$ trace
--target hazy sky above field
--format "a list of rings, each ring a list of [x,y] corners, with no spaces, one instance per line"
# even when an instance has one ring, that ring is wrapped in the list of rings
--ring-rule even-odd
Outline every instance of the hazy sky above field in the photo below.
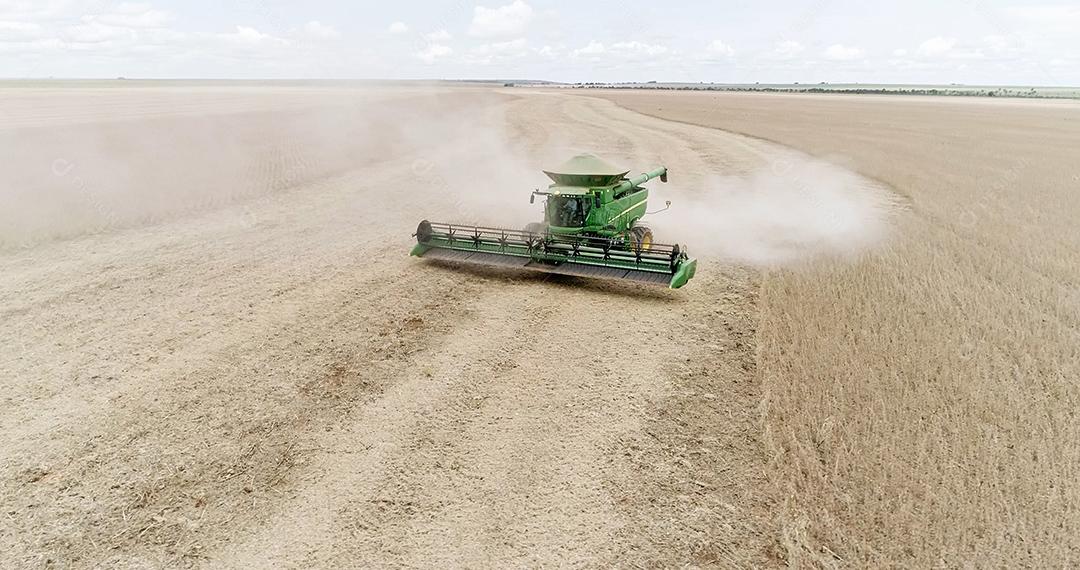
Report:
[[[1018,0],[911,1],[879,4],[853,0],[672,2],[616,0],[475,0],[368,2],[337,0],[239,0],[155,0],[133,3],[92,0],[0,0],[0,77],[385,78],[524,78],[566,81],[637,81],[941,83],[1080,85],[1080,5],[1076,2],[1029,2]]]

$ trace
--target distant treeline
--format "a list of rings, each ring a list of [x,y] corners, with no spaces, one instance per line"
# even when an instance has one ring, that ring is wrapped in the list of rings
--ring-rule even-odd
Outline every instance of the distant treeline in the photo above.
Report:
[[[698,85],[694,86],[667,86],[655,84],[623,84],[580,83],[569,86],[576,89],[642,89],[688,91],[756,92],[767,93],[799,93],[844,94],[897,95],[938,96],[994,97],[1029,98],[1045,98],[1068,99],[1077,98],[1059,94],[1041,93],[1035,89],[984,88],[924,88],[914,87],[910,88],[896,87],[887,88],[873,87],[833,87],[823,86],[789,87],[761,86],[750,85],[732,86]]]

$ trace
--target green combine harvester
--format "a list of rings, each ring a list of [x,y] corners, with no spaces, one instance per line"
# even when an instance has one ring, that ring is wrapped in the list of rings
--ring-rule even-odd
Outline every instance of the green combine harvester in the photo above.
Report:
[[[544,172],[553,182],[546,191],[536,190],[529,201],[534,202],[537,195],[545,197],[544,222],[530,224],[522,230],[514,230],[422,221],[416,231],[417,244],[410,253],[414,256],[456,262],[525,269],[564,275],[627,280],[676,288],[684,286],[695,274],[697,262],[680,245],[654,244],[652,230],[638,223],[647,212],[648,190],[641,185],[655,178],[667,182],[667,169],[662,167],[629,179],[628,171],[616,168],[592,155],[584,154],[573,158],[556,169]]]

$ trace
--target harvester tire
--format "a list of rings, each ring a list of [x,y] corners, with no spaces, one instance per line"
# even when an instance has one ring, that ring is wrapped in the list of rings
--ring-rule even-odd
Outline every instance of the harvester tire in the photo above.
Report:
[[[650,228],[642,226],[636,226],[630,229],[631,239],[631,244],[634,250],[646,251],[650,251],[653,241],[653,234]]]

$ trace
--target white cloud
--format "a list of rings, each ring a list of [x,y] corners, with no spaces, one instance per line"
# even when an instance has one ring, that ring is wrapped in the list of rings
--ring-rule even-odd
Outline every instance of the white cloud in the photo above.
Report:
[[[417,53],[417,57],[422,61],[428,64],[432,64],[439,60],[447,57],[453,54],[453,49],[448,46],[437,44],[431,44],[423,50]]]
[[[721,40],[714,40],[709,45],[707,49],[711,54],[727,58],[733,57],[735,55],[735,51],[732,47]]]
[[[244,65],[245,60],[264,69],[290,67],[297,71],[281,73],[290,76],[299,75],[312,67],[310,60],[321,57],[319,44],[302,39],[341,37],[335,28],[314,20],[290,31],[288,37],[279,37],[252,27],[240,25],[228,32],[196,31],[180,31],[170,27],[175,19],[172,13],[157,9],[150,5],[129,3],[112,4],[88,0],[49,0],[23,3],[0,0],[0,54],[32,54],[44,58],[54,58],[48,69],[39,63],[24,65],[22,73],[37,75],[56,69],[64,70],[56,75],[74,75],[82,73],[83,66],[95,66],[110,70],[103,75],[134,75],[149,70],[150,74],[167,65],[192,65],[190,73],[242,76],[256,68]],[[22,15],[26,20],[11,19],[13,14]],[[61,3],[65,9],[52,10]]]
[[[103,44],[128,40],[137,40],[138,34],[134,29],[108,26],[95,21],[91,22],[67,27],[60,34],[61,39],[71,44]]]
[[[43,28],[36,23],[0,21],[0,42],[17,42],[30,41],[41,38],[44,32]]]
[[[1080,6],[1064,4],[1040,4],[1028,6],[1019,6],[1006,9],[1006,13],[1010,19],[1037,30],[1048,33],[1065,33],[1074,34],[1080,27]]]
[[[185,34],[169,28],[175,19],[171,12],[155,9],[151,5],[142,3],[120,3],[112,4],[87,0],[48,0],[36,2],[10,1],[0,0],[0,46],[6,42],[4,51],[8,53],[34,53],[48,57],[55,51],[73,55],[61,59],[58,64],[62,68],[65,61],[80,61],[78,54],[106,55],[118,62],[138,61],[144,54],[154,54],[149,58],[157,58],[169,53],[178,54],[198,47],[189,40],[198,36],[208,37],[208,42],[221,44],[214,34]]]
[[[958,41],[954,38],[935,37],[925,41],[920,45],[916,52],[919,57],[928,60],[976,60],[986,58],[982,49],[976,48],[960,46]]]
[[[574,56],[587,55],[597,55],[605,53],[606,49],[603,43],[593,40],[588,45],[582,48],[573,51]]]
[[[11,21],[25,21],[57,18],[66,16],[65,10],[71,8],[55,2],[46,2],[27,0],[0,0],[0,19]]]
[[[573,57],[596,63],[606,63],[616,65],[631,63],[646,64],[654,64],[676,54],[666,46],[636,41],[617,42],[607,45],[598,41],[594,40],[582,48],[577,49],[572,52]]]
[[[44,16],[43,22],[51,25],[52,29],[49,34],[66,44],[69,48],[85,51],[90,50],[94,44],[103,49],[116,48],[122,45],[134,50],[141,49],[144,44],[159,45],[170,31],[168,27],[175,18],[170,12],[153,9],[149,4],[129,3],[121,3],[96,13],[86,13],[75,19],[69,17],[67,26],[53,20],[53,16]],[[34,27],[41,27],[36,23],[21,23],[18,27],[25,32]],[[0,36],[4,35],[0,25]],[[0,2],[0,8],[5,3]],[[144,38],[149,41],[142,42]]]
[[[323,24],[318,21],[309,21],[304,27],[304,32],[309,36],[321,39],[336,39],[341,37],[341,34],[332,26]]]
[[[218,34],[218,38],[237,45],[250,47],[272,45],[283,45],[288,43],[287,41],[259,31],[253,28],[244,26],[237,26],[235,32],[229,33]]]
[[[514,40],[503,42],[497,42],[479,45],[471,49],[468,56],[465,60],[466,63],[486,65],[496,62],[501,62],[512,59],[516,59],[524,57],[529,54],[526,38],[519,38]],[[543,50],[537,50],[538,53]]]
[[[1019,34],[1011,34],[1007,35],[991,35],[983,37],[983,43],[990,52],[996,56],[1001,57],[1008,57],[1015,56],[1028,48],[1028,44]]]
[[[665,54],[670,51],[666,46],[655,44],[649,44],[637,41],[631,41],[627,42],[619,42],[612,44],[611,49],[614,52],[620,53],[633,56],[656,56]]]
[[[788,40],[780,43],[773,49],[773,54],[781,59],[793,59],[805,51],[805,47],[797,41]]]
[[[149,4],[133,3],[121,3],[103,14],[97,15],[88,15],[83,17],[84,21],[96,21],[108,26],[132,28],[161,28],[166,27],[174,21],[174,17],[170,12],[153,9]]]
[[[565,52],[565,46],[560,45],[558,46],[544,45],[535,52],[539,55],[546,58],[554,58],[561,57]]]
[[[844,29],[805,29],[754,47],[755,38],[768,37],[767,26],[769,9],[748,3],[749,25],[712,25],[721,9],[700,3],[689,10],[695,20],[680,32],[680,45],[650,36],[618,34],[624,23],[641,14],[631,7],[613,16],[613,25],[596,28],[595,35],[580,36],[563,14],[528,0],[471,0],[457,16],[422,23],[424,7],[399,7],[401,12],[375,18],[376,34],[350,34],[335,20],[284,19],[230,20],[228,14],[199,13],[195,5],[161,0],[0,0],[0,49],[7,75],[46,76],[189,75],[289,77],[305,76],[478,77],[480,65],[506,63],[499,73],[567,80],[651,80],[652,68],[665,69],[664,78],[691,81],[718,77],[719,67],[728,81],[780,81],[818,77],[832,81],[902,82],[1077,83],[1080,55],[1075,30],[1080,28],[1080,5],[1074,0],[1005,1],[993,7],[980,6],[975,21],[956,20],[948,32],[897,43],[897,29],[912,28],[925,19],[920,7],[896,11],[896,20],[869,31],[853,46]],[[856,65],[867,59],[881,66]],[[401,39],[412,33],[414,42]]]
[[[183,41],[189,40],[191,36],[189,34],[181,32],[168,28],[156,29],[141,30],[137,35],[137,41],[142,44],[160,45],[169,44],[177,44]]]
[[[984,36],[983,41],[989,48],[995,51],[1003,51],[1009,48],[1012,42],[1008,36],[1000,35],[991,35],[987,36]]]
[[[476,6],[469,30],[469,35],[482,38],[516,36],[523,35],[534,15],[533,9],[524,0],[515,0],[510,4],[495,8],[489,8],[482,6]]]
[[[525,49],[527,45],[527,41],[523,38],[510,41],[485,44],[478,46],[471,51],[474,53],[482,54],[501,53],[522,53]]]
[[[440,30],[426,34],[424,38],[431,42],[443,42],[451,40],[453,36],[448,31],[444,29],[440,29]]]
[[[49,39],[42,39],[25,42],[0,42],[0,53],[5,54],[17,54],[38,55],[63,49],[65,46],[64,42],[54,37]]]
[[[862,49],[855,47],[846,46],[842,44],[835,44],[830,46],[824,51],[823,56],[827,59],[835,61],[849,61],[859,59],[863,57],[864,53]]]
[[[936,37],[927,40],[922,43],[917,50],[917,54],[922,57],[933,58],[946,56],[953,50],[957,42],[955,38]]]

